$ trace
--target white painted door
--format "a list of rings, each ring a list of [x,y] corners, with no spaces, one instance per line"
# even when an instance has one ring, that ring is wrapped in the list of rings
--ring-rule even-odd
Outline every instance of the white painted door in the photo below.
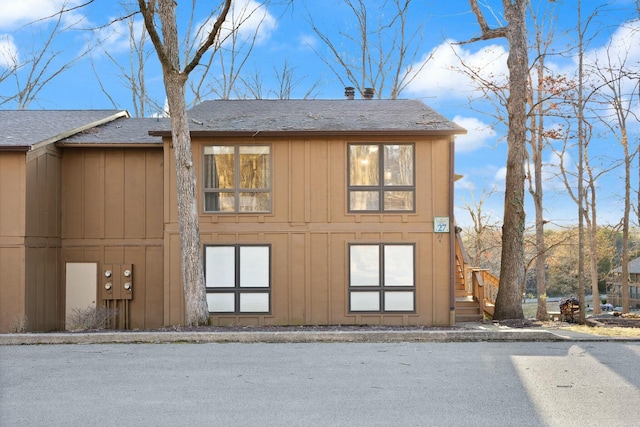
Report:
[[[70,329],[73,327],[72,316],[80,310],[96,309],[97,277],[97,263],[74,263],[70,262],[66,264],[66,297],[65,320],[65,329]]]

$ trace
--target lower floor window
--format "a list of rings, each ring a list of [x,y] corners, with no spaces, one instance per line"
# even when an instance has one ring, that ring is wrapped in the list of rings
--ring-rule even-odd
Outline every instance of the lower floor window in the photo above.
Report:
[[[271,296],[270,251],[270,245],[206,245],[205,250],[205,280],[209,312],[222,314],[269,313]]]
[[[354,312],[413,312],[415,308],[415,244],[351,244],[349,248],[349,311]]]

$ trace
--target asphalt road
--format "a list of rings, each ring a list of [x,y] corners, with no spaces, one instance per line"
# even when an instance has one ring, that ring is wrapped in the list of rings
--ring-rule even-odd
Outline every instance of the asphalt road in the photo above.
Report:
[[[472,343],[433,343],[199,344],[129,344],[0,346],[0,426],[403,426],[640,426],[640,343],[590,342],[512,342],[498,343],[476,342]]]

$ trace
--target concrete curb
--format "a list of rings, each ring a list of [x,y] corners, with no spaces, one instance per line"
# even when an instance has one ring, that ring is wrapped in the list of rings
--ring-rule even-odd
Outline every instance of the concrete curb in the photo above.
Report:
[[[235,332],[105,332],[83,333],[46,333],[0,334],[0,345],[82,344],[147,343],[151,344],[170,343],[334,343],[388,343],[411,342],[465,342],[498,341],[528,342],[535,341],[616,341],[625,340],[624,337],[602,337],[583,334],[567,334],[554,332],[547,330],[515,329],[502,329],[500,330],[412,331],[275,331]],[[640,339],[625,339],[633,341],[640,341]]]

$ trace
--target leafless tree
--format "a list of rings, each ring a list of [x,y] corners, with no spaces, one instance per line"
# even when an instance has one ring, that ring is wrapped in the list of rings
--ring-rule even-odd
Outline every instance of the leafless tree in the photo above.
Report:
[[[481,35],[471,41],[506,38],[509,46],[509,53],[507,61],[509,72],[509,96],[507,100],[507,109],[509,118],[507,140],[508,147],[502,243],[500,282],[496,303],[494,318],[498,320],[507,319],[520,319],[524,317],[522,308],[520,291],[524,278],[524,231],[525,225],[524,190],[526,150],[527,94],[529,70],[526,16],[528,0],[503,0],[504,16],[508,24],[497,28],[489,27],[477,0],[469,0],[471,6],[481,30]]]
[[[196,325],[207,324],[209,320],[204,279],[203,263],[201,253],[196,190],[196,178],[194,170],[186,102],[186,86],[189,75],[199,63],[204,54],[219,40],[222,26],[226,19],[231,6],[231,0],[225,0],[214,10],[216,17],[206,35],[201,40],[193,55],[181,66],[180,55],[180,47],[176,14],[177,3],[173,0],[138,0],[138,5],[144,19],[145,26],[161,63],[172,129],[172,139],[177,179],[178,217],[181,247],[182,274],[185,302],[185,321],[187,325]]]
[[[20,110],[29,108],[34,102],[38,102],[41,91],[55,79],[71,68],[83,57],[89,52],[85,49],[81,51],[70,59],[61,60],[63,51],[55,48],[56,42],[63,34],[74,28],[77,22],[67,22],[66,19],[70,10],[65,2],[54,15],[45,17],[22,28],[33,28],[43,23],[53,22],[41,43],[37,45],[35,36],[31,51],[22,56],[26,59],[20,59],[16,52],[8,51],[4,53],[5,70],[0,73],[0,84],[3,88],[0,92],[0,106],[10,106]]]
[[[263,76],[259,68],[255,68],[254,72],[245,77],[240,78],[244,88],[244,92],[241,97],[246,98],[261,99],[265,98],[286,99],[291,99],[294,90],[302,84],[305,77],[298,77],[296,74],[296,67],[292,67],[286,58],[280,68],[273,66],[273,71],[276,87],[267,89],[264,83]],[[306,91],[301,99],[309,99],[317,96],[317,89],[320,81],[315,81]]]
[[[147,33],[142,22],[136,21],[136,14],[129,2],[122,1],[121,5],[124,11],[123,17],[95,30],[94,40],[100,48],[100,52],[106,56],[119,71],[119,76],[125,86],[130,92],[132,109],[131,114],[136,117],[143,117],[161,112],[164,108],[162,100],[153,99],[148,90],[146,79],[147,64],[153,53],[148,44]],[[126,31],[129,48],[129,59],[128,64],[123,62],[121,58],[116,58],[110,50],[110,39],[119,40],[122,35],[119,31]],[[103,93],[115,108],[119,108],[118,101],[114,99],[111,90],[104,85],[102,73],[96,69],[95,62],[93,56],[91,61],[94,74]]]
[[[194,105],[209,97],[214,97],[220,99],[230,99],[240,95],[242,75],[254,49],[258,43],[261,29],[265,24],[268,14],[266,6],[268,2],[257,3],[247,2],[240,2],[236,0],[232,4],[221,34],[212,47],[212,53],[203,58],[203,60],[188,82],[189,96],[192,100],[190,104]],[[186,41],[187,48],[186,53],[194,48]],[[249,27],[249,23],[254,25],[247,31],[240,30]]]
[[[422,25],[409,29],[408,19],[411,13],[410,8],[413,0],[394,0],[381,3],[363,0],[344,0],[357,23],[354,34],[341,30],[336,36],[325,29],[320,28],[313,19],[312,14],[308,13],[308,19],[313,30],[328,50],[327,54],[316,51],[321,60],[326,64],[345,87],[352,87],[363,96],[366,88],[372,88],[378,98],[396,99],[401,93],[418,75],[427,64],[427,60],[417,61],[417,56],[420,51],[424,30]],[[344,41],[354,46],[352,55],[343,51],[339,46]],[[384,12],[390,3],[393,7],[391,14]]]
[[[500,235],[498,223],[491,214],[485,208],[485,204],[494,192],[483,189],[479,198],[476,200],[472,192],[471,200],[464,203],[463,209],[467,211],[472,221],[472,225],[467,230],[463,230],[465,238],[465,247],[469,256],[471,265],[481,268],[487,268],[495,274],[498,274],[500,261],[499,257],[500,243]]]
[[[635,64],[628,64],[628,55],[631,45],[622,47],[609,45],[604,53],[604,58],[598,58],[591,71],[601,82],[598,92],[602,102],[602,109],[594,110],[601,122],[607,129],[609,134],[615,136],[623,150],[624,178],[624,208],[621,222],[623,234],[622,241],[622,255],[621,259],[622,269],[622,312],[629,312],[629,269],[629,241],[631,198],[631,164],[633,156],[637,154],[637,147],[631,150],[629,134],[629,120],[639,121],[639,117],[635,115],[633,109],[637,102],[639,96],[640,82],[640,71]]]
[[[534,48],[537,57],[532,70],[530,95],[529,99],[530,109],[529,119],[530,123],[529,144],[531,156],[531,161],[527,163],[527,178],[529,185],[529,192],[533,199],[535,208],[535,243],[536,253],[534,257],[536,270],[537,304],[536,318],[543,321],[548,319],[546,296],[546,249],[544,227],[546,222],[543,216],[543,156],[549,135],[545,128],[545,119],[552,108],[549,101],[559,90],[560,83],[551,76],[545,65],[548,48],[553,40],[553,9],[544,13],[535,12],[531,7],[531,15],[535,29]],[[545,23],[545,18],[549,19],[550,23]]]

